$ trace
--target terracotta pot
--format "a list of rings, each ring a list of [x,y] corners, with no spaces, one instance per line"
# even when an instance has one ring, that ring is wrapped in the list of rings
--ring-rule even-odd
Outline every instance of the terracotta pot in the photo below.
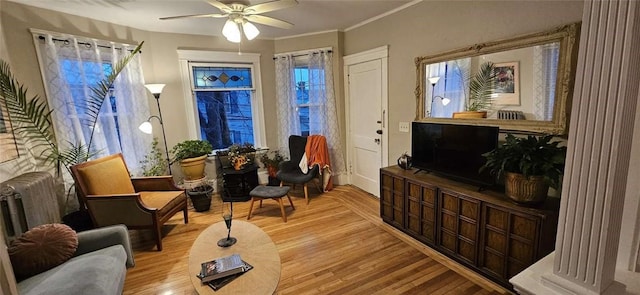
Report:
[[[549,185],[544,180],[544,176],[530,176],[526,179],[522,174],[507,172],[505,175],[505,193],[509,198],[518,203],[525,204],[534,204],[542,202],[546,199],[549,189]]]
[[[468,118],[486,118],[487,116],[487,112],[485,111],[465,111],[463,112],[454,112],[452,116],[452,118],[463,118],[461,119]]]
[[[204,173],[206,162],[207,155],[198,157],[185,159],[180,161],[181,168],[186,180],[194,180],[204,178]]]
[[[276,177],[277,171],[278,171],[277,167],[271,166],[267,166],[267,168],[268,176],[272,177]]]

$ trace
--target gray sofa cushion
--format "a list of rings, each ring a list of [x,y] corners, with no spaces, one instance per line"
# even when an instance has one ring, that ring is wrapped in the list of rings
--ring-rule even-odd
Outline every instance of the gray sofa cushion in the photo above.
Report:
[[[126,272],[125,262],[127,261],[127,255],[122,245],[115,245],[79,256],[73,258],[61,265],[20,282],[18,286],[20,295],[31,294],[121,294],[124,283]]]

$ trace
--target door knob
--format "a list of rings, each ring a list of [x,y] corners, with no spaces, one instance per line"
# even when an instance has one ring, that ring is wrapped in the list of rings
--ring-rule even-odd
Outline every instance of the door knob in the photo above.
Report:
[[[377,135],[378,134],[382,134],[382,130],[376,130]]]

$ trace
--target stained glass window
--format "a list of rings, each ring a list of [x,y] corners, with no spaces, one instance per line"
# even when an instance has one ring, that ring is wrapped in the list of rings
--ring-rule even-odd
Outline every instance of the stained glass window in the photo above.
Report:
[[[251,69],[250,67],[225,67],[196,66],[192,67],[194,84],[194,89],[206,89],[215,88],[219,89],[234,88],[253,88],[252,82]]]
[[[254,144],[252,106],[253,95],[252,68],[248,66],[222,66],[199,63],[191,65],[193,89],[198,116],[201,138],[210,142],[214,149],[224,149],[235,143],[241,144],[248,143]]]

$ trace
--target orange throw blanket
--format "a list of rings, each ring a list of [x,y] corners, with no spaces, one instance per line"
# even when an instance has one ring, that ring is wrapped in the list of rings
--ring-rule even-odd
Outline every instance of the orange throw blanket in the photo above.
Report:
[[[319,171],[322,178],[323,189],[325,192],[330,191],[333,187],[332,179],[331,175],[329,150],[328,149],[325,136],[319,135],[311,135],[307,137],[307,142],[305,148],[305,153],[307,160],[307,165],[310,169],[315,165],[319,165]]]

